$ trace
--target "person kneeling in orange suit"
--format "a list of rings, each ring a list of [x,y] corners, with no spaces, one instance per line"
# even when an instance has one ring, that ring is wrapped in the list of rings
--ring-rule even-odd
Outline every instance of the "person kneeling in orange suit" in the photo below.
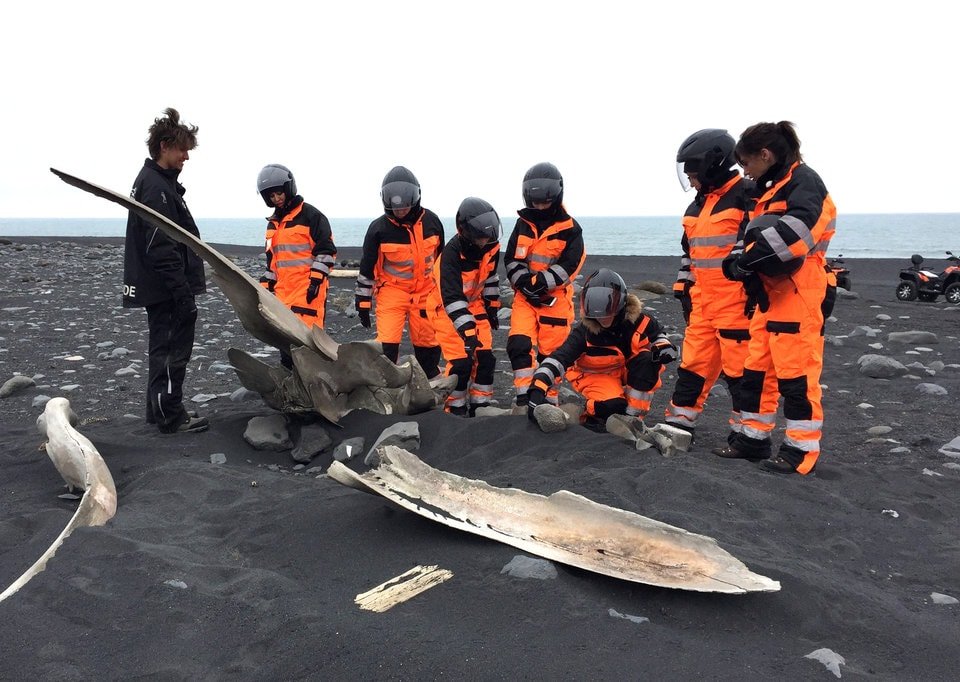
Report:
[[[565,342],[538,365],[529,394],[528,415],[532,420],[535,407],[547,401],[547,390],[565,374],[575,390],[586,397],[586,408],[581,418],[582,423],[589,428],[603,430],[608,417],[616,413],[642,417],[648,413],[652,396],[661,385],[660,377],[665,364],[677,359],[677,349],[669,340],[657,319],[642,312],[642,303],[636,296],[629,294],[622,278],[616,272],[603,268],[594,273],[586,280],[579,297],[581,322],[574,326]]]

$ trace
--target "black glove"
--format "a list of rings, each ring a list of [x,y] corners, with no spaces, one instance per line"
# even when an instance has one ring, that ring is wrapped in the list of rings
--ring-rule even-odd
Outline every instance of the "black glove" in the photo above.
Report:
[[[488,321],[492,330],[498,330],[499,328],[498,308],[490,306],[484,306],[487,314]]]
[[[318,296],[323,280],[323,276],[318,277],[311,277],[309,285],[306,294],[306,302],[309,304],[313,302]]]
[[[478,337],[477,336],[475,327],[471,327],[470,329],[466,330],[462,336],[465,351],[469,359],[474,359],[476,350],[482,346]]]
[[[763,283],[759,275],[754,273],[742,281],[747,297],[744,313],[748,319],[752,317],[756,308],[759,308],[762,313],[769,311],[769,299]]]
[[[678,350],[667,338],[658,338],[651,347],[650,356],[651,362],[662,364],[667,364],[677,359],[678,355]]]
[[[179,320],[186,320],[192,317],[196,317],[197,309],[194,296],[191,294],[179,298],[174,301],[174,305],[173,316]]]
[[[724,275],[728,280],[735,281],[743,281],[752,275],[753,271],[742,267],[740,260],[742,254],[736,254],[730,253],[722,262],[721,268]]]
[[[691,285],[690,281],[686,281],[681,289],[674,289],[674,297],[681,302],[682,313],[685,323],[689,323],[690,315],[692,311],[692,300],[689,292]]]
[[[358,314],[362,326],[369,329],[371,325],[370,314],[370,300],[366,297],[355,296],[355,308]]]
[[[528,397],[527,412],[528,419],[535,422],[534,411],[537,406],[546,403],[546,392],[539,388],[530,388],[527,394]]]
[[[529,275],[529,280],[525,280],[526,276],[521,277],[522,284],[520,288],[521,292],[529,298],[538,299],[547,292],[548,288],[545,277],[541,274],[537,273],[533,273]]]

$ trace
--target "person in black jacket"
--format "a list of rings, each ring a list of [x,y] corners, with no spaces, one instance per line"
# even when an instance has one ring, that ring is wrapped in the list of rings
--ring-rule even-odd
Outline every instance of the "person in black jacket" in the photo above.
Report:
[[[123,296],[123,307],[146,307],[149,335],[146,422],[157,425],[162,433],[201,431],[208,427],[207,419],[190,416],[182,404],[182,387],[193,346],[197,309],[194,296],[205,292],[205,279],[202,261],[189,248],[175,242],[131,212],[126,226]],[[199,238],[199,230],[182,197],[186,189],[177,181],[191,150],[197,146],[197,127],[182,123],[177,110],[169,108],[150,127],[147,142],[150,155],[134,182],[131,197],[168,218]]]

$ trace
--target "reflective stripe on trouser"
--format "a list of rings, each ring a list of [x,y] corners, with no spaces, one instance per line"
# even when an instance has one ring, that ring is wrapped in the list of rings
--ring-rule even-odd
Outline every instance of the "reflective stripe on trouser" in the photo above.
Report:
[[[809,473],[819,457],[823,417],[820,382],[823,359],[820,333],[823,322],[820,308],[825,285],[825,273],[810,260],[792,277],[766,282],[771,307],[766,314],[757,311],[751,322],[751,338],[741,387],[742,435],[757,440],[769,438],[775,422],[778,398],[782,394],[786,431],[779,453],[794,465],[799,473]]]
[[[489,360],[481,363],[484,354],[483,350],[478,350],[474,361],[468,365],[463,339],[456,331],[452,322],[442,307],[428,311],[428,318],[433,326],[446,366],[445,373],[448,377],[456,373],[459,378],[456,388],[448,397],[445,404],[447,408],[463,406],[469,403],[480,405],[489,403],[492,396],[493,372],[495,363],[491,352]],[[492,332],[488,321],[484,319],[477,319],[477,337],[481,348],[489,351],[492,347]]]
[[[396,287],[382,285],[375,291],[377,340],[383,343],[392,343],[397,344],[401,343],[404,326],[409,320],[409,334],[412,345],[420,347],[430,347],[438,345],[433,325],[429,319],[425,301],[429,292],[421,294],[411,294]]]
[[[689,429],[693,429],[703,409],[711,388],[722,372],[730,389],[732,407],[730,423],[731,430],[738,431],[740,426],[739,383],[748,350],[749,321],[743,316],[740,328],[720,328],[713,320],[705,319],[701,306],[694,306],[684,337],[681,356],[681,362],[672,399],[665,411],[665,421]]]
[[[574,309],[572,303],[572,288],[567,293],[556,297],[554,305],[548,306],[534,307],[519,293],[515,296],[511,313],[509,334],[507,348],[514,374],[514,387],[518,396],[524,395],[528,392],[538,360],[546,357],[560,347],[567,337],[574,319]],[[552,402],[556,402],[556,384],[548,390],[548,398]],[[520,342],[523,336],[527,341]]]
[[[188,417],[182,403],[184,382],[187,365],[191,357],[195,333],[196,313],[185,319],[174,314],[175,306],[174,301],[166,301],[146,307],[149,333],[148,342],[148,383],[147,388],[148,412],[156,422],[160,430],[173,430]]]

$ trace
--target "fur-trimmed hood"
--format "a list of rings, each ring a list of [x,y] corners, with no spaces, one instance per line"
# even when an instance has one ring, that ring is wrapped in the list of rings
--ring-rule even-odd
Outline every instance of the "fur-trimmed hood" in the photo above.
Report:
[[[639,319],[642,312],[643,305],[641,300],[634,294],[627,294],[624,312],[624,321],[633,324]],[[590,319],[583,318],[582,323],[589,333],[594,334],[600,334],[606,331],[600,324]]]

